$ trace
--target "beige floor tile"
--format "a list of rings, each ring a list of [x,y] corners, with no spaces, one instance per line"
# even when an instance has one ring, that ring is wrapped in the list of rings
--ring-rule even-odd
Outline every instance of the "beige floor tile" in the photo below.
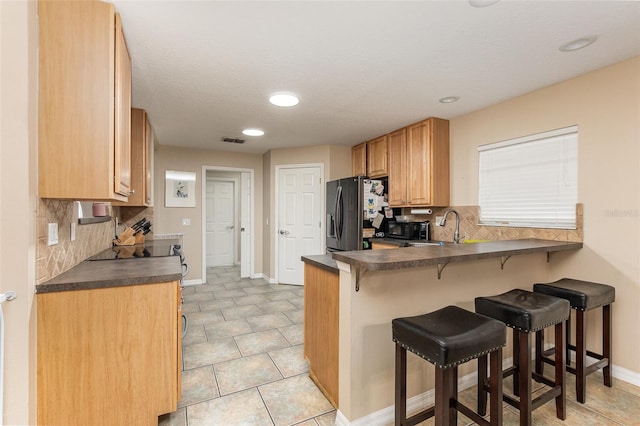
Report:
[[[232,308],[228,308],[222,309],[222,313],[226,321],[230,321],[232,320],[243,319],[260,315],[265,314],[265,312],[255,305],[247,305],[249,306],[244,306]]]
[[[222,425],[226,426],[255,425],[265,426],[273,424],[268,412],[256,388],[245,391],[232,394],[215,399],[196,404],[187,408],[187,418],[189,426],[211,426]]]
[[[211,399],[216,398],[220,396],[213,367],[214,366],[209,365],[202,367],[183,371],[181,379],[181,398],[177,407],[183,407]]]
[[[185,314],[188,320],[190,326],[193,325],[202,325],[206,323],[216,322],[223,321],[225,318],[220,310],[210,310],[212,311],[197,312],[187,313]]]
[[[273,291],[270,286],[271,285],[263,285],[261,286],[255,286],[247,288],[244,288],[243,291],[247,294],[262,294],[269,293]]]
[[[268,301],[268,299],[262,295],[256,294],[240,297],[232,298],[237,306],[253,305],[261,303],[264,303]]]
[[[286,300],[279,300],[277,301],[262,303],[257,305],[263,312],[268,313],[276,313],[300,309]]]
[[[189,303],[203,301],[207,300],[211,300],[214,298],[213,293],[214,292],[209,292],[207,293],[206,293],[183,294],[183,296],[184,302]]]
[[[213,323],[204,324],[206,335],[209,340],[219,339],[229,337],[245,334],[253,332],[252,328],[247,321],[243,319],[238,320],[224,321]]]
[[[286,327],[282,327],[278,329],[284,336],[291,345],[296,345],[304,343],[304,331],[303,324],[296,324]]]
[[[201,311],[205,311],[220,310],[226,308],[232,308],[237,306],[232,298],[227,299],[218,299],[203,301],[199,302],[199,306]]]
[[[334,410],[330,412],[320,416],[316,417],[315,420],[319,426],[335,426],[336,411]]]
[[[190,369],[238,358],[241,356],[233,338],[228,338],[224,339],[220,339],[209,342],[199,343],[183,347],[183,360],[185,369]]]
[[[188,329],[186,335],[182,339],[182,345],[187,346],[198,343],[202,343],[207,341],[207,338],[205,332],[204,326],[199,324],[189,324]]]
[[[262,315],[248,318],[247,317],[247,321],[250,325],[253,331],[262,331],[270,329],[292,325],[292,321],[288,317],[282,313],[275,313],[273,314]]]
[[[213,292],[215,298],[218,299],[241,297],[247,296],[247,295],[243,289],[236,289],[230,290],[226,289],[224,290],[217,290]]]
[[[182,312],[184,313],[195,312],[199,312],[200,310],[200,306],[198,302],[192,302],[188,303],[183,303],[182,306]]]
[[[302,310],[288,311],[284,312],[283,314],[287,316],[293,323],[298,324],[302,324],[304,320],[304,310],[300,309]]]
[[[158,422],[158,426],[187,426],[186,413],[186,408],[180,408],[175,412],[166,414],[159,417]]]
[[[246,357],[238,359],[215,364],[214,368],[221,394],[225,395],[279,380],[283,378],[279,371],[271,359],[267,354],[260,354],[252,356]]]
[[[326,413],[335,409],[328,401],[307,375],[299,375],[276,382],[258,387],[258,389],[276,425],[291,425]]]
[[[309,367],[307,362],[304,358],[303,345],[298,345],[291,347],[275,350],[268,353],[275,364],[284,377],[290,377],[309,372]]]
[[[249,356],[259,353],[263,353],[290,346],[289,342],[284,337],[277,329],[273,329],[234,337],[242,356]]]
[[[270,293],[265,296],[269,301],[285,300],[296,297],[298,296],[291,290],[285,290],[287,291],[281,291]]]

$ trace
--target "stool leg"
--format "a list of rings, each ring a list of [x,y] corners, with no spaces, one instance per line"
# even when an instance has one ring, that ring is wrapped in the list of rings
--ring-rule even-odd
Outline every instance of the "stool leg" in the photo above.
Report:
[[[406,350],[401,345],[396,343],[395,358],[395,426],[398,426],[406,424],[406,399],[407,395],[406,390],[406,371],[407,367],[406,362],[407,357]]]
[[[566,349],[565,362],[567,366],[570,366],[571,362],[571,348],[570,350],[569,346],[571,343],[571,312],[570,314],[566,321],[565,328],[565,339],[566,345],[565,343]]]
[[[559,419],[564,420],[566,419],[566,391],[565,379],[564,381],[566,367],[564,358],[565,352],[560,349],[564,347],[564,322],[561,322],[555,325],[555,347],[557,348],[555,352],[555,385],[560,386],[561,390],[560,395],[556,397],[556,414]]]
[[[457,400],[458,396],[458,366],[451,368],[453,370],[451,374],[451,387],[452,389],[450,397]],[[457,425],[457,416],[458,412],[455,406],[452,404],[450,399],[449,408],[450,425]]]
[[[581,403],[585,403],[586,387],[586,378],[585,374],[586,356],[586,349],[585,344],[586,336],[585,323],[585,311],[580,310],[576,310],[576,390],[577,400]]]
[[[602,314],[603,318],[603,357],[608,359],[608,363],[603,369],[604,384],[609,387],[612,387],[611,372],[611,367],[612,363],[611,358],[611,351],[612,347],[611,338],[612,333],[611,308],[611,304],[603,306]]]
[[[520,401],[519,405],[520,415],[520,426],[530,426],[532,423],[532,411],[531,388],[532,367],[530,362],[531,350],[531,340],[529,334],[525,331],[519,331],[517,336],[519,353],[518,358],[519,370],[517,380],[514,379],[514,383],[519,382]]]
[[[451,423],[452,414],[451,413],[451,400],[453,396],[454,387],[453,383],[455,375],[455,368],[451,368],[443,369],[439,367],[435,367],[435,426],[449,426]]]
[[[535,372],[540,375],[543,375],[544,371],[544,363],[542,359],[542,355],[544,348],[544,329],[536,332],[535,335]]]
[[[502,367],[502,349],[501,347],[490,354],[490,387],[491,391],[490,396],[490,424],[493,426],[501,426],[503,422],[503,392],[502,388],[503,384]],[[485,357],[485,373],[486,371],[486,355]],[[485,394],[485,407],[486,405],[486,392]],[[484,413],[479,414],[484,415]]]
[[[485,383],[487,378],[487,354],[478,358],[478,369],[477,392],[477,402],[478,400],[477,408],[478,414],[482,416],[486,415],[487,393],[484,388]],[[491,379],[493,379],[493,373],[495,372],[491,371]],[[499,374],[502,378],[502,372],[500,369]],[[494,392],[492,387],[492,393]]]
[[[520,396],[519,380],[518,378],[520,374],[520,346],[519,344],[520,334],[517,330],[513,329],[513,367],[515,367],[515,373],[513,376],[513,392],[515,396]]]

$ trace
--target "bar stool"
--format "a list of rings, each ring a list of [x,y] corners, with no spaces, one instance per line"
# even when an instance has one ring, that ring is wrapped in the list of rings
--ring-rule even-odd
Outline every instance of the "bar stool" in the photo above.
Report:
[[[569,316],[566,322],[566,370],[576,376],[576,391],[577,399],[580,403],[584,403],[586,399],[586,376],[603,367],[604,386],[612,387],[611,374],[611,352],[612,348],[611,337],[612,332],[611,311],[611,305],[615,300],[615,288],[609,285],[564,278],[552,283],[544,284],[534,284],[534,291],[568,300],[572,309],[576,311],[576,345],[571,345],[571,321]],[[595,353],[586,349],[586,339],[585,312],[602,306],[602,354]],[[554,352],[554,348],[543,351],[544,334],[539,331],[536,335],[536,372],[542,375],[543,367],[543,362],[550,363],[551,361],[547,356]],[[576,364],[575,368],[570,365],[570,350],[576,351]],[[587,366],[586,361],[587,355],[600,361]]]
[[[489,297],[479,297],[475,299],[475,312],[500,320],[513,330],[513,366],[503,371],[503,377],[513,376],[513,387],[514,395],[520,398],[514,398],[507,394],[503,394],[504,401],[520,410],[520,426],[532,424],[532,411],[555,398],[557,417],[563,421],[566,417],[566,402],[564,372],[565,368],[564,351],[555,351],[555,376],[553,381],[532,371],[530,334],[551,326],[555,326],[555,343],[557,347],[563,347],[564,339],[564,323],[569,315],[569,303],[565,300],[551,296],[519,289],[515,289],[503,294]],[[478,411],[481,415],[486,409],[487,388],[481,384],[486,383],[486,363],[479,357],[478,368]],[[531,377],[551,387],[548,391],[532,400]],[[494,392],[492,387],[489,391]]]
[[[502,375],[500,374],[502,361],[502,348],[506,343],[506,327],[500,322],[455,306],[448,306],[434,312],[412,317],[397,318],[392,321],[393,340],[396,344],[395,357],[395,425],[411,426],[435,416],[435,425],[456,425],[458,411],[482,425],[502,425]],[[490,422],[457,400],[458,383],[458,365],[482,356],[486,357],[490,354],[491,381]],[[406,400],[407,350],[435,365],[435,405],[407,419],[406,413]]]

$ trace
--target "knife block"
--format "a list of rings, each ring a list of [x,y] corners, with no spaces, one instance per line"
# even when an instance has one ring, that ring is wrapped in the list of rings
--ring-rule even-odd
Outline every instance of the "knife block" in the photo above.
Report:
[[[132,228],[128,227],[118,235],[113,241],[113,246],[130,246],[136,244],[136,236],[134,235],[135,231]]]

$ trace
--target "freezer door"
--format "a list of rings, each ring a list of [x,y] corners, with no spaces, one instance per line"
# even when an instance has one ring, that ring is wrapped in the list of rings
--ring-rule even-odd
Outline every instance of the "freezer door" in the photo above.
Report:
[[[339,236],[339,250],[361,250],[362,246],[363,188],[363,181],[362,177],[353,177],[339,180],[341,189],[338,192],[337,202],[338,220],[336,226],[336,232]]]
[[[327,249],[332,249],[337,250],[339,245],[336,230],[336,218],[337,210],[336,212],[339,181],[336,180],[327,182],[326,195],[326,243]]]

